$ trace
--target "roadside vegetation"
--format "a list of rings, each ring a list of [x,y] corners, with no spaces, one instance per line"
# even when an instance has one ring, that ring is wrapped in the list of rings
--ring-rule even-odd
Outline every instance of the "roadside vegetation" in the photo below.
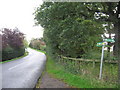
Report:
[[[52,58],[48,57],[46,70],[49,74],[58,79],[61,80],[66,83],[71,87],[76,88],[117,88],[117,84],[111,81],[112,82],[108,82],[103,80],[99,80],[98,78],[94,77],[94,75],[95,73],[98,74],[99,72],[98,68],[94,69],[95,70],[91,69],[92,66],[87,67],[85,63],[83,66],[85,66],[83,67],[89,69],[89,72],[93,71],[91,72],[95,72],[94,73],[90,74],[89,73],[87,74],[74,74],[73,72],[69,72],[71,71],[66,69],[68,68],[65,69],[60,63],[56,62],[54,62],[54,60]],[[108,66],[105,66],[104,70],[108,72],[105,73],[108,73],[109,71],[109,70]],[[118,66],[114,67],[114,71],[113,69],[114,74],[116,74],[116,72],[115,72],[117,67]],[[117,76],[115,75],[112,77]]]
[[[0,51],[0,52],[2,55],[2,61],[4,62],[10,60],[14,60],[14,58],[16,58],[26,55],[27,53],[25,55],[25,49],[27,46],[27,41],[26,41],[23,33],[19,31],[19,29],[18,28],[12,29],[4,28],[0,30],[1,34],[0,35],[2,38],[2,51]]]
[[[44,72],[46,72],[51,75],[51,76],[68,84],[70,86],[68,87],[75,88],[117,88],[118,86],[116,82],[117,74],[118,65],[117,67],[116,64],[109,64],[105,63],[103,71],[103,77],[105,77],[101,80],[98,79],[99,73],[99,63],[96,63],[95,67],[93,67],[93,63],[89,63],[81,62],[80,66],[83,71],[80,71],[80,73],[76,72],[77,71],[77,67],[73,67],[74,63],[72,64],[67,62],[67,63],[63,61],[61,59],[59,60],[58,60],[59,58],[58,57],[56,62],[56,58],[55,60],[53,60],[54,56],[53,58],[44,51],[40,50],[34,49],[35,50],[46,54],[47,55],[47,59],[46,68],[42,75],[44,75]],[[41,78],[40,78],[37,83],[36,88],[39,88],[40,86]],[[60,63],[60,60],[62,61]],[[31,49],[33,49],[32,47]],[[111,68],[113,69],[110,69]]]
[[[22,56],[12,59],[0,62],[0,63],[4,63],[16,60],[20,59],[28,55],[30,53],[26,51],[23,56]]]
[[[117,44],[119,41],[117,41],[118,33],[117,34],[118,28],[118,19],[117,17],[118,13],[118,9],[116,9],[118,4],[117,2],[112,3],[112,2],[93,3],[91,2],[82,2],[78,3],[74,2],[44,2],[41,6],[37,8],[34,14],[35,16],[36,25],[41,25],[44,29],[44,40],[46,44],[46,51],[48,58],[47,66],[48,72],[61,79],[73,86],[77,87],[81,87],[88,88],[86,87],[95,88],[93,87],[102,88],[107,87],[107,88],[111,87],[112,88],[117,87],[118,75],[118,64],[116,63],[118,55],[118,51]],[[107,44],[105,47],[104,60],[108,60],[108,63],[104,62],[103,65],[103,73],[102,78],[101,80],[97,79],[99,78],[99,69],[100,63],[98,62],[93,62],[96,60],[100,61],[101,55],[101,47],[97,47],[96,45],[98,42],[102,42],[104,38],[107,39],[113,39],[116,41],[114,42],[107,42]],[[77,60],[82,58],[82,61]],[[89,60],[90,58],[90,62],[85,62]],[[57,62],[57,66],[55,65]],[[67,57],[65,58],[62,57]]]
[[[43,52],[42,53],[46,54],[46,52],[41,50],[36,49],[29,47],[30,48],[39,52]]]
[[[29,47],[35,50],[45,53],[46,49],[46,45],[43,39],[44,38],[35,38],[37,39],[32,39],[30,42]]]
[[[46,50],[54,55],[62,55],[67,57],[78,58],[90,58],[94,59],[96,55],[94,54],[96,54],[100,55],[101,51],[101,49],[100,47],[96,47],[96,43],[98,42],[102,42],[103,40],[103,38],[108,38],[113,39],[113,37],[116,41],[116,36],[113,36],[113,34],[117,34],[115,30],[117,30],[117,17],[114,16],[117,14],[117,9],[115,13],[114,11],[117,6],[118,3],[104,3],[106,2],[100,3],[87,3],[65,2],[59,3],[61,2],[44,2],[41,6],[40,8],[39,6],[35,12],[35,16],[36,24],[40,24],[44,29],[44,39],[47,46],[46,45]],[[108,43],[108,46],[106,46],[108,54],[107,57],[115,57],[116,55],[116,48],[115,46],[117,42],[113,43]],[[112,55],[110,53],[110,49],[113,45],[114,47]],[[107,34],[110,36],[109,37],[105,35]],[[110,18],[113,17],[114,17],[114,19]],[[90,54],[93,53],[93,55]],[[113,13],[115,14],[110,14]]]

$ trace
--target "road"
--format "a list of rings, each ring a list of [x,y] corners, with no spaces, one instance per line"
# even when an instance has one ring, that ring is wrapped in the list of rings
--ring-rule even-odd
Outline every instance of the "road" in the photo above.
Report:
[[[29,55],[23,58],[16,60],[12,61],[2,64],[2,88],[34,88],[37,82],[37,81],[41,74],[44,69],[46,61],[46,57],[45,54],[44,54],[40,52],[38,52],[29,48],[28,49]]]

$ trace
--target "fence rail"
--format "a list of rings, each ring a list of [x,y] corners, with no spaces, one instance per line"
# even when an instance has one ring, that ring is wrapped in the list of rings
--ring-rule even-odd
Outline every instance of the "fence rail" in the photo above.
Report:
[[[78,61],[89,62],[98,62],[99,64],[100,60],[91,59],[93,60],[89,59],[85,59],[79,58],[73,58],[62,56],[60,54],[60,57],[66,60],[69,60],[67,59],[72,60]],[[104,60],[105,63],[117,64],[119,62],[116,60]]]
[[[99,72],[100,60],[83,59],[79,58],[73,58],[67,57],[60,55],[56,58],[56,63],[62,65],[65,70],[67,71],[75,74],[79,74],[84,76],[84,75],[91,78],[95,78],[98,79],[99,77]],[[118,75],[117,77],[117,69],[118,71],[117,66],[116,64],[118,63],[117,59],[116,61],[112,60],[104,60],[105,64],[104,62],[103,72],[103,76],[102,74],[104,80],[107,81],[111,82],[116,83]]]

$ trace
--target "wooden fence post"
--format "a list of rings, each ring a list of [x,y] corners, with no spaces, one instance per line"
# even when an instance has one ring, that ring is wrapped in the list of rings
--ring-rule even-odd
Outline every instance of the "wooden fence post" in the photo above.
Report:
[[[95,60],[93,60],[93,68],[95,68]]]

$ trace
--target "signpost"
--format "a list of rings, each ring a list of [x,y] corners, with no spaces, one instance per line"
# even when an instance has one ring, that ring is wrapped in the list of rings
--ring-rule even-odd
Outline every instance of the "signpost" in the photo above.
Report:
[[[103,41],[108,42],[115,42],[114,39],[106,39]]]
[[[102,48],[101,60],[100,69],[99,79],[103,78],[102,77],[102,67],[104,54],[104,46],[106,45],[103,45]]]
[[[107,42],[115,43],[113,42],[115,42],[114,39],[104,39],[103,42],[98,42],[96,46],[98,47],[102,47],[102,51],[101,58],[100,68],[99,79],[103,78],[102,77],[102,68],[104,55],[104,48],[107,44]]]

